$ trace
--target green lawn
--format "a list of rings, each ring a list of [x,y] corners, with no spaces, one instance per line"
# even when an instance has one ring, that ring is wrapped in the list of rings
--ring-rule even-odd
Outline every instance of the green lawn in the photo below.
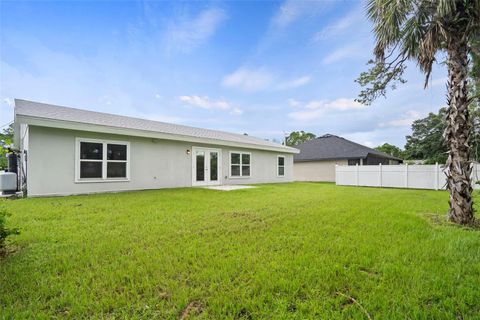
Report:
[[[258,188],[226,192],[202,189],[178,189],[55,198],[36,198],[0,202],[10,211],[9,225],[21,228],[22,234],[14,238],[18,250],[0,262],[0,310],[3,318],[165,318],[174,319],[183,316],[219,319],[229,318],[258,319],[367,318],[367,313],[375,319],[480,319],[480,232],[442,223],[446,211],[448,194],[442,191],[432,191],[339,187],[332,184],[294,183],[290,184],[263,185]]]

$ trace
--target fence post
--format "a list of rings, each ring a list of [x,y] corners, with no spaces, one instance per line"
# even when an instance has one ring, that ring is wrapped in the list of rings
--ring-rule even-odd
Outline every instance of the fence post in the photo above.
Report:
[[[337,186],[338,184],[338,176],[337,172],[338,168],[338,164],[335,164],[335,182]]]
[[[382,180],[382,163],[379,163],[379,178],[380,182],[379,180],[380,187],[383,187]]]
[[[438,162],[436,162],[435,167],[435,190],[438,190],[439,178],[439,167]]]
[[[359,186],[359,166],[357,162],[356,167],[356,186]]]
[[[409,188],[408,175],[408,163],[406,163],[405,166],[405,188]]]

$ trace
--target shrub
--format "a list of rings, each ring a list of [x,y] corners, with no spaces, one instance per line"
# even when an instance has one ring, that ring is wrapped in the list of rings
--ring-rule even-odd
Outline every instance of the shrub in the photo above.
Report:
[[[9,215],[6,209],[2,208],[0,208],[0,256],[5,254],[6,252],[6,242],[7,238],[11,235],[17,235],[20,233],[18,229],[14,228],[12,229],[8,229],[5,227],[6,221],[6,217]]]

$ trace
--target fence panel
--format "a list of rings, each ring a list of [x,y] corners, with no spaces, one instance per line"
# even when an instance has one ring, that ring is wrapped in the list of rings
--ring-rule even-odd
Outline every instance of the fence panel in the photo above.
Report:
[[[446,177],[443,166],[437,165],[380,165],[376,166],[336,166],[336,185],[343,185],[381,187],[408,188],[425,189],[446,189]],[[480,185],[475,183],[480,180],[480,164],[474,164],[472,170],[472,181],[474,189],[480,189]]]
[[[382,166],[382,187],[407,187],[408,178],[407,177],[407,173],[404,166],[392,165],[393,166],[387,165]]]

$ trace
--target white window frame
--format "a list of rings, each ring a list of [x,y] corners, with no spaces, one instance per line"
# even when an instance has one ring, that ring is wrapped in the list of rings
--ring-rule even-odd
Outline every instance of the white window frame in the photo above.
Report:
[[[81,138],[77,137],[75,143],[75,182],[78,183],[106,182],[121,182],[130,181],[130,143],[127,141],[122,141],[99,139]],[[80,157],[80,146],[82,142],[91,143],[103,143],[103,152],[101,160],[93,160],[84,159],[83,161],[102,162],[102,178],[80,178],[80,164],[82,160]],[[126,160],[107,160],[107,144],[113,144],[126,145],[127,148],[126,153]],[[116,178],[107,178],[107,166],[108,162],[119,162],[126,163],[126,177]]]
[[[250,178],[252,175],[252,156],[251,152],[237,151],[229,151],[229,177],[232,179],[242,179]],[[232,164],[232,154],[240,154],[240,165],[239,163],[240,169],[240,175],[238,176],[233,176],[232,173],[232,165],[236,165],[237,164]],[[249,168],[250,168],[249,172],[251,173],[247,176],[244,176],[242,170],[242,155],[245,155],[249,155],[250,159]]]
[[[277,177],[285,177],[286,169],[286,164],[285,166],[286,157],[282,155],[278,155],[277,158],[277,167],[276,165],[277,173]],[[279,159],[282,158],[283,158],[284,162],[283,166],[280,166],[279,163]],[[282,167],[283,167],[284,171],[283,175],[280,175],[279,172],[279,168]]]

